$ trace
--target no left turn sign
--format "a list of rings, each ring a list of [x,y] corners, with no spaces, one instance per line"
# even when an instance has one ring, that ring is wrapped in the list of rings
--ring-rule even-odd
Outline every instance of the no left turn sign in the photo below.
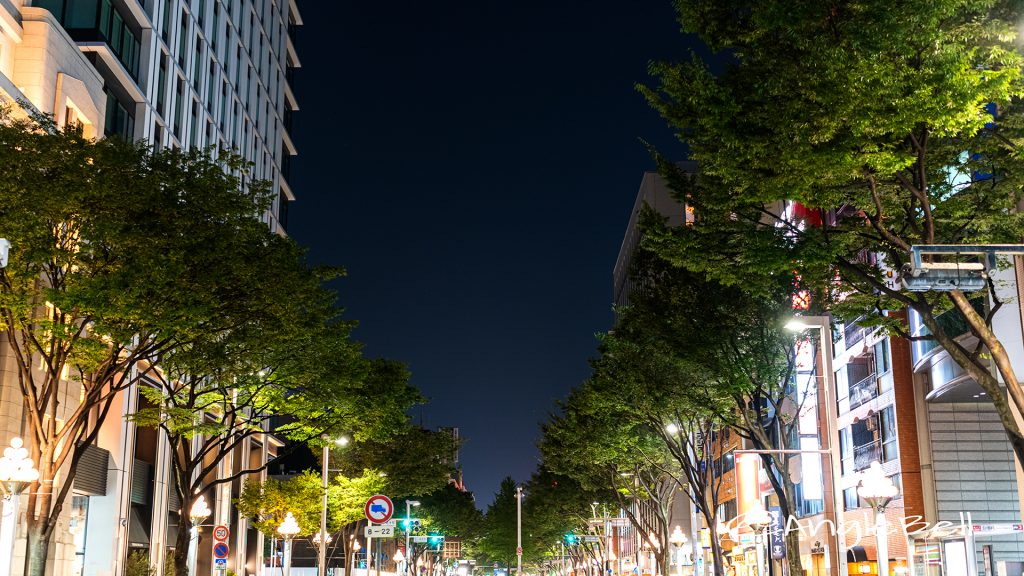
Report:
[[[383,523],[389,520],[392,516],[394,508],[392,501],[386,495],[375,495],[368,499],[364,507],[364,514],[369,521],[375,523]]]

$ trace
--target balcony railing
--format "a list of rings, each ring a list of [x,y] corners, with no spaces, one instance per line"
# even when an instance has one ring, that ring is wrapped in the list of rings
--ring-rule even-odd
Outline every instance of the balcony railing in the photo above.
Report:
[[[844,331],[844,339],[846,348],[850,348],[852,345],[861,340],[868,334],[869,329],[858,325],[857,322],[863,318],[858,318],[848,323],[844,324],[843,333]]]
[[[882,461],[881,452],[881,444],[878,440],[861,446],[854,447],[854,472],[860,471],[868,468],[873,461]]]
[[[877,397],[879,392],[878,384],[876,375],[872,372],[871,374],[849,387],[849,401],[851,410]]]

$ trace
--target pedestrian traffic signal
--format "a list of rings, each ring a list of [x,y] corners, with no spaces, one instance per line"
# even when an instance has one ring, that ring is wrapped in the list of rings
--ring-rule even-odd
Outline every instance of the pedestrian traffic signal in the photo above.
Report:
[[[578,537],[573,533],[567,533],[564,538],[566,544],[571,546],[572,545],[576,545],[578,541]]]

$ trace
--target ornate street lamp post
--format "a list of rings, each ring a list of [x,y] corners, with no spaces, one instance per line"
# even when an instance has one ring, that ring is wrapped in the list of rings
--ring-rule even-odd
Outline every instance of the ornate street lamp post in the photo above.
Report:
[[[283,576],[290,576],[291,564],[291,553],[292,539],[300,532],[300,528],[291,512],[287,512],[284,520],[277,530],[284,540]]]
[[[764,576],[764,541],[763,537],[764,531],[769,525],[771,521],[770,515],[761,503],[757,502],[751,510],[747,512],[745,518],[748,525],[755,533],[755,548],[758,576]]]
[[[686,535],[682,532],[681,527],[677,525],[670,536],[669,541],[675,548],[676,563],[678,567],[677,571],[678,576],[682,576],[682,568],[683,564],[682,553],[683,547],[687,541]]]
[[[197,568],[197,562],[199,531],[202,522],[212,514],[211,510],[208,506],[204,496],[200,495],[194,502],[190,510],[189,516],[190,520],[190,534],[189,545],[187,553],[188,576],[196,576]]]
[[[889,576],[888,567],[888,544],[887,540],[888,532],[885,514],[885,510],[890,501],[898,495],[898,489],[885,474],[877,460],[870,464],[868,469],[862,472],[857,491],[860,496],[872,507],[875,512],[876,553],[878,566],[878,576]]]
[[[0,459],[0,492],[3,496],[2,503],[2,517],[0,517],[0,550],[7,552],[8,559],[12,557],[16,533],[16,525],[20,495],[25,488],[38,480],[39,473],[29,455],[20,438],[15,437],[10,441],[10,446],[4,449],[3,455]],[[10,576],[12,567],[10,562],[0,562],[0,576]]]

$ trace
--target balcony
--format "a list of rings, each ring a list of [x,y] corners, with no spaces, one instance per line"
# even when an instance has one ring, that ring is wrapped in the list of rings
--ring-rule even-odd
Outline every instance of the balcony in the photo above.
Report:
[[[858,325],[857,322],[863,319],[863,317],[859,317],[859,318],[844,324],[843,330],[845,346],[848,349],[857,342],[865,338],[869,331],[869,329]]]
[[[879,393],[879,389],[876,374],[872,372],[871,374],[849,387],[849,401],[851,410],[877,397]]]
[[[873,461],[883,461],[880,441],[876,441],[860,446],[854,447],[854,460],[853,471],[858,472],[868,468]]]

